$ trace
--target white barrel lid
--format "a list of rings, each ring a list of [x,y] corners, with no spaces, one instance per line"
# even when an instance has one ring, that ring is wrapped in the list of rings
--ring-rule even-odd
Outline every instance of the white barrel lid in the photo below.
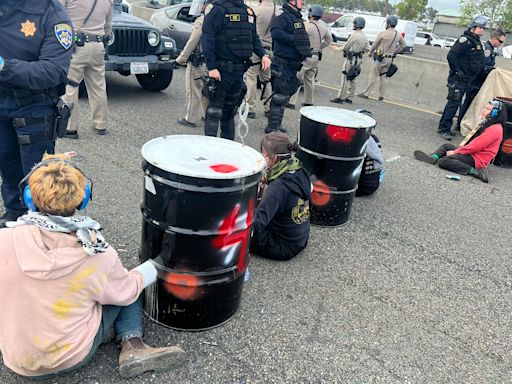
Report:
[[[145,143],[141,150],[142,157],[148,162],[159,169],[176,174],[185,176],[210,179],[235,179],[250,176],[261,172],[266,164],[264,158],[259,152],[248,146],[230,140],[198,135],[172,135],[153,139]]]
[[[309,119],[320,123],[337,126],[352,128],[368,128],[376,125],[376,121],[372,118],[364,114],[349,110],[339,108],[323,106],[310,106],[306,107],[302,107],[300,110],[301,115]]]

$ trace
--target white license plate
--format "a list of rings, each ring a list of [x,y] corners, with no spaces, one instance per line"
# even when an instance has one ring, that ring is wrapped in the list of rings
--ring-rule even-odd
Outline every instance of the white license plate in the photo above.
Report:
[[[130,70],[131,74],[145,74],[149,73],[149,69],[148,64],[147,62],[131,62],[130,65]]]

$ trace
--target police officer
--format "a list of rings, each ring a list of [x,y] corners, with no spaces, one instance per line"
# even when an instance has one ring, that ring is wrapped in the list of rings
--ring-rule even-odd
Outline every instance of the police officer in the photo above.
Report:
[[[346,59],[343,65],[340,88],[336,98],[330,100],[331,102],[341,104],[344,102],[351,104],[354,93],[355,95],[356,83],[355,78],[359,75],[364,53],[370,51],[370,46],[367,38],[363,31],[365,24],[365,18],[357,16],[353,20],[353,29],[354,31],[350,36],[343,49],[343,54]]]
[[[323,49],[332,43],[332,37],[330,32],[324,23],[320,22],[323,13],[323,9],[320,5],[316,4],[308,7],[308,22],[304,24],[308,34],[311,48],[311,56],[306,58],[302,63],[302,67],[298,74],[299,79],[303,82],[304,92],[304,101],[303,106],[309,106],[313,105],[315,78],[318,72],[318,64],[322,54]],[[290,107],[294,107],[300,92],[298,90],[293,96],[290,101]]]
[[[185,79],[186,115],[182,118],[178,118],[177,122],[181,125],[189,127],[196,127],[201,118],[204,118],[208,100],[203,95],[202,91],[203,85],[203,78],[207,76],[208,72],[206,68],[200,42],[202,33],[202,29],[204,18],[204,9],[207,3],[203,0],[197,0],[192,2],[189,12],[189,16],[199,15],[193,25],[192,32],[184,48],[176,60],[178,64],[183,65],[187,63]]]
[[[461,101],[464,95],[469,89],[471,84],[483,69],[485,56],[480,38],[483,34],[488,18],[484,16],[476,16],[470,23],[467,28],[451,48],[447,56],[449,65],[448,88],[447,102],[440,120],[437,132],[441,135],[442,138],[449,141],[454,133],[451,132],[452,120],[461,104]]]
[[[40,162],[45,152],[53,153],[55,141],[55,112],[59,96],[63,94],[73,41],[73,33],[68,16],[58,0],[41,0],[37,1],[19,0],[1,0],[0,5],[0,175],[2,181],[1,191],[5,213],[0,219],[0,229],[8,221],[15,220],[25,212],[26,208],[21,201],[18,184],[35,163]]]
[[[262,84],[262,92],[261,99],[265,101],[270,97],[272,92],[270,82],[271,75],[269,67],[263,71],[261,61],[254,53],[251,61],[253,63],[246,73],[246,80],[247,90],[246,101],[249,107],[249,112],[248,117],[253,118],[257,117],[255,111],[257,99],[257,78],[259,77]],[[257,33],[265,50],[267,55],[271,58],[272,40],[270,30],[270,23],[276,11],[276,7],[272,0],[260,0],[260,4],[255,7],[254,11],[256,19],[256,27]],[[265,115],[268,117],[269,103],[264,103]]]
[[[370,49],[369,54],[374,60],[371,67],[368,83],[365,89],[359,96],[367,99],[373,87],[378,79],[380,79],[379,90],[379,100],[383,100],[385,92],[385,76],[391,64],[393,58],[405,48],[406,44],[401,34],[396,31],[395,28],[398,22],[398,17],[391,15],[386,17],[386,30],[378,34]]]
[[[256,32],[255,16],[253,10],[245,5],[242,0],[217,0],[214,4],[210,4],[206,7],[201,39],[202,46],[209,77],[215,82],[209,86],[209,103],[206,111],[205,126],[205,135],[216,137],[220,121],[221,137],[234,140],[234,117],[238,107],[245,96],[245,85],[243,81],[243,76],[251,64],[250,58],[253,52],[262,59],[262,69],[269,68],[271,62],[264,49]]]
[[[83,79],[85,82],[92,111],[92,127],[98,135],[106,135],[107,103],[104,60],[105,54],[105,45],[112,33],[112,10],[113,0],[60,0],[65,7],[71,19],[75,32],[75,49],[68,74],[68,83],[64,100],[68,103],[72,102],[75,107],[70,119],[66,137],[70,139],[78,139],[78,88]]]
[[[479,90],[485,81],[489,73],[494,69],[495,63],[495,58],[497,54],[496,50],[499,46],[503,45],[506,39],[506,35],[503,31],[498,29],[492,32],[490,39],[484,43],[484,59],[483,68],[479,74],[475,79],[466,93],[464,100],[459,110],[457,125],[457,130],[460,131],[460,124],[465,114],[469,108],[473,100],[479,91]]]
[[[300,81],[296,73],[301,69],[302,61],[307,57],[312,55],[308,34],[305,28],[301,13],[300,12],[304,4],[304,0],[285,0],[282,5],[282,9],[277,12],[271,23],[271,32],[273,43],[273,58],[271,70],[271,79],[273,94],[271,101],[267,127],[265,129],[265,133],[276,131],[287,132],[281,125],[285,106],[288,102],[291,96],[296,92],[300,85]]]

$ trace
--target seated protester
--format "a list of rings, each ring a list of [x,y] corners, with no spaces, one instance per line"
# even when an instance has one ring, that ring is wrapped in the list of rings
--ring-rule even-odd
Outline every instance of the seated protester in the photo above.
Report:
[[[80,368],[89,362],[101,343],[113,336],[111,328],[115,330],[116,339],[122,343],[119,359],[119,371],[122,377],[132,377],[149,370],[160,370],[184,360],[185,352],[179,347],[151,348],[142,341],[142,301],[140,295],[143,289],[156,280],[157,271],[151,260],[129,271],[124,268],[115,250],[103,238],[100,224],[88,217],[74,214],[76,209],[84,209],[90,199],[92,184],[87,183],[85,175],[62,155],[45,155],[21,183],[29,182],[23,193],[26,206],[31,210],[0,231],[0,298],[4,314],[0,319],[0,348],[5,366],[18,374],[32,379],[45,380]]]
[[[430,155],[418,150],[414,152],[415,159],[432,164],[437,164],[441,168],[449,170],[462,175],[470,175],[488,184],[488,176],[486,168],[494,158],[498,152],[503,138],[503,127],[507,119],[507,115],[506,110],[500,101],[494,100],[487,104],[482,113],[480,118],[479,129],[466,145],[457,147],[452,144],[445,144],[439,147],[434,153]]]
[[[266,258],[280,260],[288,260],[294,257],[306,247],[308,241],[310,228],[309,213],[309,202],[311,190],[311,184],[308,174],[302,167],[300,160],[295,157],[293,152],[297,150],[297,145],[291,143],[284,133],[272,132],[264,136],[261,141],[261,151],[266,160],[268,169],[263,180],[263,187],[264,193],[256,212],[250,247],[250,252]]]
[[[373,194],[378,188],[380,184],[380,178],[383,171],[383,156],[380,141],[376,135],[371,134],[366,149],[366,155],[364,160],[363,167],[358,183],[358,187],[356,191],[356,196],[363,196]],[[372,118],[374,118],[372,113],[363,109],[358,109],[355,111],[364,114]]]
[[[380,177],[383,170],[383,156],[380,142],[377,136],[373,134],[371,134],[367,145],[365,158],[364,161],[356,192],[356,196],[363,196],[373,194],[378,188],[380,184]]]

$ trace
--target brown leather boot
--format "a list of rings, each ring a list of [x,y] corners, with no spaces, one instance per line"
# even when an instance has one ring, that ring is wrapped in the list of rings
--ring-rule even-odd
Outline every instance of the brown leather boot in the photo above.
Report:
[[[134,337],[122,342],[121,347],[121,352],[119,358],[119,372],[122,377],[129,378],[142,374],[148,371],[162,371],[178,365],[184,362],[186,354],[181,348],[175,346],[160,348],[152,348],[145,344],[140,337]]]

